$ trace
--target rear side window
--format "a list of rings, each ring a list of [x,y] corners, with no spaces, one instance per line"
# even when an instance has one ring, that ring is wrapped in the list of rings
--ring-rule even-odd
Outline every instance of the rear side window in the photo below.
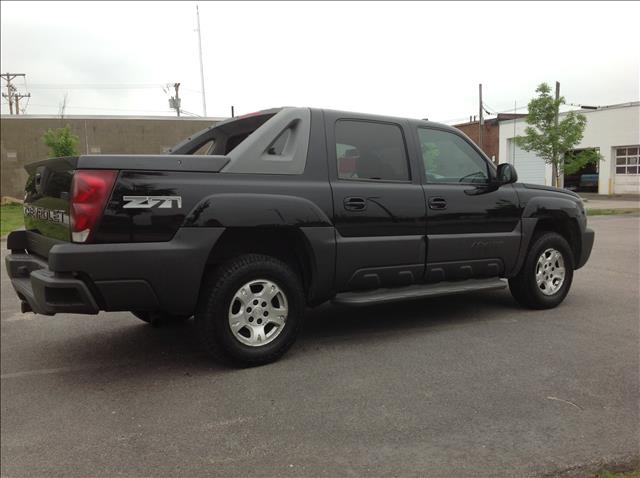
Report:
[[[197,150],[192,153],[195,155],[203,155],[212,154],[209,152],[213,149],[214,145],[214,141],[215,140],[211,139],[198,148]]]
[[[351,120],[338,120],[335,125],[336,148],[338,175],[339,179],[397,181],[410,181],[410,175],[405,144],[401,128],[396,124],[379,123]]]
[[[267,154],[271,156],[283,156],[286,148],[290,141],[292,135],[291,132],[291,128],[287,128],[284,132],[281,133],[275,141],[271,144],[267,150]]]
[[[277,113],[272,111],[260,112],[242,117],[228,120],[206,129],[195,134],[173,147],[171,150],[173,154],[218,155],[227,155],[246,140],[255,131],[268,121],[274,117]]]

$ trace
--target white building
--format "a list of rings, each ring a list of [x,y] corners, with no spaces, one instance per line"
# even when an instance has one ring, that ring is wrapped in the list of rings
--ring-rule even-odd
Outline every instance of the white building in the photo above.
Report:
[[[604,159],[597,166],[598,194],[614,194],[631,193],[640,194],[640,101],[602,107],[595,110],[580,110],[579,113],[584,114],[587,119],[583,140],[575,149],[596,148]],[[499,161],[513,163],[519,175],[519,181],[547,185],[552,185],[552,168],[532,152],[528,153],[515,145],[514,137],[523,135],[526,127],[526,118],[501,121],[499,127]]]

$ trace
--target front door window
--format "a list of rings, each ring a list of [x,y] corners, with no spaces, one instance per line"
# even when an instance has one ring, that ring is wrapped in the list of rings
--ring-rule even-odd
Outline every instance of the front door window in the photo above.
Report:
[[[426,183],[455,184],[486,184],[489,178],[487,163],[473,147],[459,135],[442,130],[419,128],[418,132],[426,179]]]

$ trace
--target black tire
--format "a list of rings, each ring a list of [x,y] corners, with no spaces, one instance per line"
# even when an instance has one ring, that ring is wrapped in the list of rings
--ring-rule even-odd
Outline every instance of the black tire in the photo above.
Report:
[[[545,232],[533,238],[532,242],[522,267],[518,274],[509,280],[510,291],[517,302],[526,307],[534,309],[547,309],[556,307],[564,300],[571,286],[574,268],[574,260],[572,251],[568,243],[560,234],[553,232]],[[536,273],[538,260],[547,249],[554,249],[561,253],[564,263],[565,273],[563,285],[554,293],[550,295],[543,293],[536,281]]]
[[[195,317],[197,329],[206,351],[217,359],[238,366],[256,366],[272,362],[278,359],[292,346],[299,332],[304,311],[304,294],[300,278],[289,265],[275,258],[260,254],[246,254],[234,258],[216,268],[207,275],[203,284]],[[288,312],[282,329],[272,341],[264,345],[252,346],[243,343],[233,334],[229,321],[229,314],[235,294],[247,283],[260,280],[272,281],[284,293],[288,308]]]
[[[154,327],[160,327],[169,324],[182,324],[187,322],[190,316],[184,315],[175,315],[162,312],[140,311],[133,311],[132,314],[140,320],[149,324]]]

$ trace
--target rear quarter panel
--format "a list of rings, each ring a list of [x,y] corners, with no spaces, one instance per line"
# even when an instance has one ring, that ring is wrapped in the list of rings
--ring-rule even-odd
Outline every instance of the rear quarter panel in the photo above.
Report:
[[[179,227],[209,227],[213,224],[224,227],[237,226],[277,225],[308,226],[330,225],[332,205],[328,183],[302,179],[301,176],[233,174],[145,171],[122,171],[104,214],[98,231],[95,237],[95,242],[149,242],[170,240]],[[174,202],[171,207],[125,208],[124,196],[160,196],[181,198],[180,207]]]

